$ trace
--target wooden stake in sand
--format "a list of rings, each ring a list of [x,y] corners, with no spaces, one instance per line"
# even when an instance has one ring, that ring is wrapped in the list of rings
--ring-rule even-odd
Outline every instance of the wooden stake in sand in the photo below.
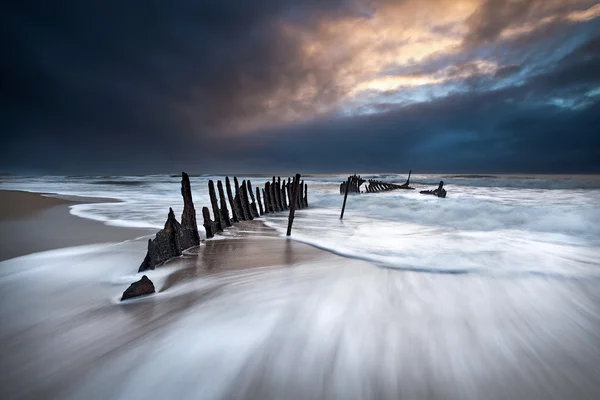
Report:
[[[294,218],[295,208],[296,204],[295,200],[294,202],[290,201],[290,211],[288,219],[287,237],[291,235],[292,226]],[[300,174],[296,174],[294,182],[292,192],[293,194],[292,198],[297,199],[300,179],[301,175]]]
[[[234,199],[231,188],[230,181],[228,177],[226,177],[226,187],[228,199],[231,207],[232,213],[232,221],[235,223],[239,222],[240,218],[240,212],[237,208],[237,204]]]
[[[349,177],[347,182],[345,186],[345,192],[342,210],[341,213],[340,219],[343,219],[346,203],[349,189],[351,181],[351,177]]]

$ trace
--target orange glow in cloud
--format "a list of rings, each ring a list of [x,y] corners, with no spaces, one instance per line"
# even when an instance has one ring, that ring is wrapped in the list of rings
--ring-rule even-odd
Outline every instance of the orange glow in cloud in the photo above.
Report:
[[[252,99],[260,108],[261,112],[231,122],[230,131],[245,132],[328,116],[362,99],[367,92],[388,92],[467,79],[474,76],[492,76],[502,67],[493,60],[480,59],[451,67],[441,67],[436,71],[424,72],[421,68],[425,62],[440,56],[459,55],[464,49],[465,38],[469,32],[469,18],[485,4],[484,0],[439,0],[433,1],[411,0],[397,2],[386,0],[373,0],[374,7],[368,16],[324,18],[308,26],[281,19],[278,24],[282,37],[293,38],[299,45],[298,67],[303,71],[301,81],[273,91],[260,100]],[[583,4],[583,0],[549,0],[536,2],[531,15],[520,16],[512,23],[508,21],[497,37],[500,41],[514,38],[556,21],[576,22],[587,21],[600,16],[600,4],[564,14],[560,6],[566,2],[571,6]]]

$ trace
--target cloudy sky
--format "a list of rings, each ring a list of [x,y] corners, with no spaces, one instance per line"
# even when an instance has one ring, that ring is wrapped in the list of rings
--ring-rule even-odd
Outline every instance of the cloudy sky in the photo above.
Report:
[[[185,170],[192,172],[404,172],[410,168],[415,172],[550,173],[600,173],[600,1],[578,0],[179,0],[30,1],[22,0],[3,6],[0,23],[3,40],[0,62],[2,86],[0,171],[28,173],[167,173]]]

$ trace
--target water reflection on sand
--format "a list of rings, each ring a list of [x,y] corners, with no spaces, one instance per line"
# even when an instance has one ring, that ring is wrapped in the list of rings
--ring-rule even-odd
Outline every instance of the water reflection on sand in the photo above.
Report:
[[[80,250],[53,252],[1,262],[0,296],[1,398],[232,398],[447,399],[451,398],[496,399],[597,398],[600,393],[600,293],[597,280],[548,278],[533,276],[497,277],[475,274],[452,275],[399,271],[345,258],[265,233],[261,237],[212,241],[164,267],[147,273],[157,286],[158,294],[124,303],[116,301],[123,290],[141,275],[135,274],[146,245],[144,240],[109,246],[93,246]]]

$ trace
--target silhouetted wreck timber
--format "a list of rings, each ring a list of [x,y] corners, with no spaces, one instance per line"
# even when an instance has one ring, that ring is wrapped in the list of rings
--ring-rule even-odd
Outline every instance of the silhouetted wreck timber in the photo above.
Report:
[[[181,243],[181,247],[184,249],[200,245],[200,238],[197,226],[196,213],[193,202],[189,177],[185,172],[182,171],[181,192],[184,202],[184,207],[181,219],[182,236]]]
[[[121,301],[136,297],[150,294],[155,292],[155,288],[152,281],[144,274],[141,279],[131,284],[122,294]]]
[[[348,193],[360,193],[360,186],[366,181],[359,176],[355,175],[351,175],[346,182],[342,182],[340,186],[340,194],[345,194],[346,192],[346,186],[349,185],[348,189]]]
[[[438,188],[433,190],[424,190],[419,192],[422,194],[433,195],[441,198],[445,198],[446,196],[446,191],[443,187],[444,183],[443,181],[440,181]]]
[[[258,187],[256,187],[256,198],[258,203],[260,216],[262,216],[264,213],[263,207],[261,199],[260,191]],[[264,194],[264,190],[263,188],[263,192]]]
[[[256,200],[252,187],[251,181],[249,179],[247,182],[247,187],[249,196],[251,201],[249,205],[250,214],[251,214],[253,218],[258,218],[263,213],[259,213],[259,211],[257,207]]]
[[[355,175],[351,175],[346,182],[342,182],[340,185],[340,194],[346,194],[346,185],[349,185],[348,193],[361,193],[360,188],[363,183],[367,182],[364,193],[377,193],[386,191],[403,189],[406,190],[414,190],[414,188],[409,186],[410,178],[412,171],[410,171],[406,182],[400,185],[392,183],[375,180],[369,179],[371,180],[366,181],[359,176]]]
[[[210,212],[208,208],[209,207],[203,207],[202,211],[203,217],[203,225],[205,229],[205,234],[207,239],[212,238],[217,232],[217,230],[216,223],[210,219]]]
[[[217,187],[219,194],[220,206],[220,210],[221,220],[225,223],[225,227],[231,227],[232,225],[229,214],[229,211],[227,207],[227,200],[226,202],[223,186],[221,181],[217,181]]]
[[[221,213],[219,209],[213,180],[209,180],[208,184],[209,188],[209,195],[212,207],[216,231],[221,232],[226,226],[225,220],[223,221]]]
[[[230,181],[228,177],[226,177],[226,187],[228,199],[231,207],[232,213],[232,220],[235,224],[241,220],[241,210],[239,210],[237,202],[233,196],[232,193]]]
[[[181,226],[175,217],[173,210],[170,208],[167,220],[163,229],[157,233],[154,240],[148,239],[148,248],[146,256],[138,270],[140,272],[150,269],[152,269],[174,257],[182,256],[182,249],[181,244],[183,235]]]
[[[246,179],[245,181],[244,179],[240,188],[240,193],[242,205],[244,212],[247,217],[248,220],[253,220],[254,218],[253,214],[252,213],[248,196]]]

